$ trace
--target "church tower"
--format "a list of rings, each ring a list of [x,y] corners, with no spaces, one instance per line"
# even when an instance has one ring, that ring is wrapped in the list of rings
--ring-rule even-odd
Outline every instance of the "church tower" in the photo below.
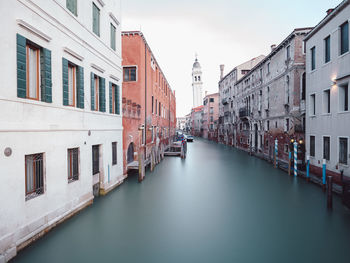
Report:
[[[193,108],[203,105],[203,97],[202,84],[203,86],[202,77],[202,73],[200,64],[199,64],[197,56],[196,57],[195,62],[194,62],[192,70],[192,79],[193,99]]]

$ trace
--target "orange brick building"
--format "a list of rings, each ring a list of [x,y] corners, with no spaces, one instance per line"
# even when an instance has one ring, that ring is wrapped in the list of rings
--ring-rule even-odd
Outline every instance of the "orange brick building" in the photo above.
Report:
[[[123,111],[123,145],[124,167],[124,173],[138,161],[138,157],[140,153],[145,157],[145,165],[150,164],[153,153],[157,158],[163,153],[165,148],[169,145],[175,135],[176,123],[176,97],[155,58],[142,32],[136,31],[130,31],[122,33],[123,85],[122,109]]]

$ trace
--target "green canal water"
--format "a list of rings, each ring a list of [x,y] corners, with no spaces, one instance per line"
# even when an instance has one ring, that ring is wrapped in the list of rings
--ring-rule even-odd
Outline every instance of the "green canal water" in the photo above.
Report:
[[[197,140],[188,146],[188,155],[186,161],[179,158],[166,158],[152,173],[148,172],[144,181],[139,185],[136,176],[130,177],[118,188],[107,196],[96,199],[93,205],[89,207],[76,216],[56,228],[41,239],[19,253],[13,262],[48,262],[52,263],[85,262],[148,262],[153,263],[188,262],[272,263],[333,262],[350,262],[350,211],[343,207],[339,198],[335,196],[333,212],[326,209],[326,196],[318,186],[306,183],[303,179],[295,179],[276,169],[266,162],[249,156],[238,150],[202,140]]]

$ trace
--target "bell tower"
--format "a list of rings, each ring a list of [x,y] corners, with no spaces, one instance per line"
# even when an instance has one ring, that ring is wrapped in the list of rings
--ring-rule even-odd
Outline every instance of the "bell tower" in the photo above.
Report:
[[[202,79],[202,73],[200,64],[198,61],[197,53],[196,55],[195,62],[194,62],[192,70],[192,79],[193,99],[193,108],[200,106],[203,104],[203,93],[202,88],[203,84]]]

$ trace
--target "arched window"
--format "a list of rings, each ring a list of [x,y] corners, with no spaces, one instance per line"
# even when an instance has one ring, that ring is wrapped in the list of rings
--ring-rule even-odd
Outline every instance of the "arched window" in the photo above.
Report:
[[[200,76],[198,76],[198,81],[200,81]]]
[[[195,76],[195,81],[197,81],[197,76]]]

